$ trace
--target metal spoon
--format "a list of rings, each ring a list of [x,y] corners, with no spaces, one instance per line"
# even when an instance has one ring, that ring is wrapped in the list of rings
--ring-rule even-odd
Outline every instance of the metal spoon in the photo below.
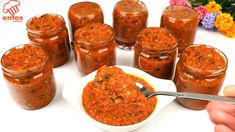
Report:
[[[173,92],[161,91],[153,92],[149,91],[146,87],[141,84],[137,82],[136,81],[136,85],[140,88],[140,92],[144,94],[147,99],[151,98],[151,97],[159,95],[174,96],[180,98],[193,99],[197,100],[210,101],[222,101],[231,103],[235,105],[235,98],[226,97],[222,96],[215,95],[203,94],[194,93],[182,92]]]

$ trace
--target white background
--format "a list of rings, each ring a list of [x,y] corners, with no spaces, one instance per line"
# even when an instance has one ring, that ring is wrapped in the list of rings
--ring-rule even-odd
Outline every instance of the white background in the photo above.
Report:
[[[67,79],[75,77],[81,77],[74,62],[73,52],[71,54],[70,60],[64,65],[58,68],[54,69],[57,85],[57,91],[56,96],[52,102],[48,106],[38,110],[30,111],[22,109],[15,104],[11,98],[2,76],[0,76],[0,132],[14,132],[18,131],[25,132],[59,131],[64,132],[93,131],[102,131],[88,122],[83,121],[80,116],[80,113],[63,99],[61,95],[64,83]],[[23,15],[23,22],[9,22],[3,21],[3,4],[9,0],[0,0],[0,57],[7,50],[16,45],[28,43],[26,27],[25,25],[28,19],[36,15],[46,13],[56,13],[62,15],[65,19],[67,23],[67,27],[69,28],[67,14],[69,7],[74,3],[79,2],[74,0],[25,0],[21,0],[21,4],[19,8],[19,12],[15,15]],[[212,132],[215,126],[210,122],[206,110],[198,111],[189,110],[177,104],[176,102],[172,102],[151,122],[137,131],[148,131],[169,132],[173,131],[188,132],[188,131],[195,132]],[[227,56],[229,61],[228,71],[225,79],[224,86],[231,84],[235,84],[234,76],[235,72],[235,39],[229,39],[219,33],[206,31],[203,29],[199,28],[197,34],[195,42],[197,44],[207,44],[218,48],[224,52]],[[168,6],[168,0],[143,0],[147,7],[149,12],[148,26],[159,26],[161,14],[165,7]],[[112,14],[113,8],[117,0],[92,0],[100,5],[104,13],[105,23],[112,26]],[[133,51],[125,51],[117,50],[117,64],[122,65],[127,65],[131,66],[133,61]]]

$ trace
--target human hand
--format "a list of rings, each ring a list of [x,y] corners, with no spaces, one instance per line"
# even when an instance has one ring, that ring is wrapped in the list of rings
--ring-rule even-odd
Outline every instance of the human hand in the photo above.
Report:
[[[209,116],[211,120],[215,125],[215,127],[214,131],[217,132],[235,132],[235,105],[229,104],[229,103],[214,101],[213,101],[209,103],[207,107],[207,110],[209,114]],[[226,86],[224,90],[224,96],[235,97],[235,86]]]
[[[233,97],[235,97],[235,85],[232,85],[225,87],[223,92],[224,94],[224,96]]]

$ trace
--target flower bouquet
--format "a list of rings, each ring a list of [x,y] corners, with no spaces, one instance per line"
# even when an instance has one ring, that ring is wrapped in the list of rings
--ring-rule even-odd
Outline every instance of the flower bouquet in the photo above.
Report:
[[[170,0],[170,5],[181,5],[190,7],[194,9],[197,13],[200,20],[200,25],[207,30],[212,31],[219,31],[228,37],[235,38],[235,0]]]

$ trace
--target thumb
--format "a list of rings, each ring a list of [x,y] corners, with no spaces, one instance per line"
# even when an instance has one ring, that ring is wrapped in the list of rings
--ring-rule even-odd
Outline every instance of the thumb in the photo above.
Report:
[[[235,97],[235,85],[228,85],[230,86],[226,86],[223,91],[225,97],[226,96],[231,97]]]

